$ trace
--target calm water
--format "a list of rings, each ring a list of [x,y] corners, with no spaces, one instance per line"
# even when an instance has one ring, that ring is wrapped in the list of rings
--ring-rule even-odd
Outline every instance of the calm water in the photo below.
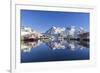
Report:
[[[25,43],[25,42],[20,46],[22,46],[21,49],[21,63],[37,62],[41,62],[54,61],[62,61],[67,60],[65,61],[72,60],[89,60],[89,42],[82,42],[76,41],[60,40],[53,41],[45,40],[37,40],[39,41],[29,42]]]

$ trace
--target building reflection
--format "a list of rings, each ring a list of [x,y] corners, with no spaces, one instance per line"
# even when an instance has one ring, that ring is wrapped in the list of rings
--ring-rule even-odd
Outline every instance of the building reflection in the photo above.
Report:
[[[31,41],[22,41],[21,44],[21,51],[26,52],[30,52],[32,48],[34,48],[40,45],[41,43],[41,41],[40,40],[37,40],[33,41],[29,42]]]

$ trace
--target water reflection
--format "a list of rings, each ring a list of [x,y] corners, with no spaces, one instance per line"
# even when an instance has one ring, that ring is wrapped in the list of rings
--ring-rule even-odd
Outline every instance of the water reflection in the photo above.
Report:
[[[79,50],[83,50],[85,48],[89,48],[89,41],[85,41],[81,40],[83,41],[79,40],[75,40],[61,39],[52,40],[48,39],[37,39],[39,40],[27,41],[21,41],[21,51],[24,52],[29,52],[33,49],[35,48],[35,50],[37,46],[38,47],[42,44],[44,44],[49,47],[49,49],[55,50],[60,49],[68,49],[72,51]]]
[[[41,41],[39,40],[35,40],[37,41],[26,42],[28,41],[21,41],[21,51],[26,52],[30,52],[32,48],[34,48],[40,45],[41,43]]]

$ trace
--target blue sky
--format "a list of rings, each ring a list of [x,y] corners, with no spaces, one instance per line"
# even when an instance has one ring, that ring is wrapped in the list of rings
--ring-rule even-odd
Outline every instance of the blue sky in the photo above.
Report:
[[[80,12],[82,13],[76,12],[63,12],[49,11],[44,11],[30,10],[21,10],[21,26],[28,27],[30,27],[34,30],[42,33],[47,31],[47,30],[53,26],[60,27],[66,27],[64,28],[72,26],[76,26],[76,28],[82,27],[87,31],[89,31],[89,13],[84,13]]]

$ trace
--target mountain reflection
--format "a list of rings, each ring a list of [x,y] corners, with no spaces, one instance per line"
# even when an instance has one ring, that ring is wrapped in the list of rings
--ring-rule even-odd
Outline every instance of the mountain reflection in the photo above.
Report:
[[[42,44],[43,48],[46,46],[48,46],[47,50],[48,49],[56,50],[59,49],[68,49],[72,51],[74,51],[78,49],[79,50],[81,50],[85,48],[89,48],[89,32],[84,30],[85,29],[81,27],[78,29],[76,29],[75,26],[73,26],[65,28],[57,27],[54,26],[52,27],[45,32],[43,33],[41,33],[31,29],[32,28],[24,28],[26,27],[21,28],[21,50],[24,52],[30,52],[32,48],[33,49],[34,49],[38,48],[37,49],[41,47]]]
[[[21,51],[24,52],[30,52],[31,50],[32,49],[33,49],[41,45],[42,44],[44,44],[49,47],[49,49],[55,50],[58,49],[68,49],[72,51],[79,50],[81,50],[85,48],[89,48],[89,41],[85,41],[81,40],[83,41],[79,40],[75,40],[61,39],[52,40],[48,39],[37,39],[39,40],[27,41],[22,41],[21,44]]]

